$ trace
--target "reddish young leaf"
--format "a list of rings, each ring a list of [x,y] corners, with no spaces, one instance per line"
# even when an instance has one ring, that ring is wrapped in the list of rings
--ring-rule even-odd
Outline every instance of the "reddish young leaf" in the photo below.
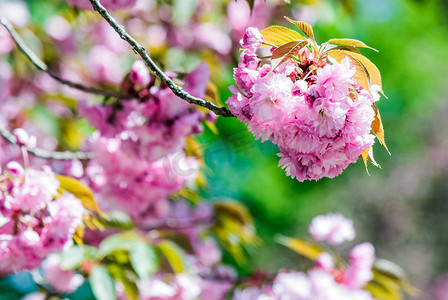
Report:
[[[294,41],[282,45],[277,48],[273,51],[271,59],[276,59],[282,57],[288,53],[296,46],[301,42],[299,41]]]
[[[309,42],[305,41],[299,41],[295,42],[291,42],[281,46],[274,51],[271,58],[273,62],[273,66],[272,70],[276,69],[275,68],[283,63],[289,59],[294,55],[297,55],[300,50],[301,49],[306,46],[306,44]],[[275,61],[281,58],[282,58],[279,62]]]

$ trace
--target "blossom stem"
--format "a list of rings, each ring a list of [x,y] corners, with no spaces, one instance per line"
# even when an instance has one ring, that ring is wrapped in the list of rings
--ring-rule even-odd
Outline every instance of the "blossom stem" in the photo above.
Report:
[[[177,230],[195,227],[200,226],[209,225],[213,223],[214,221],[214,216],[208,216],[203,218],[192,220],[184,221],[176,219],[175,218],[166,220],[158,224],[153,225],[149,227],[145,227],[144,230],[150,232],[148,231],[155,230]]]
[[[61,83],[75,89],[81,90],[88,93],[100,95],[107,97],[110,97],[124,99],[128,99],[136,96],[130,94],[112,91],[105,90],[92,87],[88,87],[81,84],[70,81],[60,77],[52,72],[44,62],[28,47],[18,33],[17,33],[12,25],[7,19],[0,17],[0,22],[6,29],[16,44],[19,49],[28,59],[35,67],[51,76],[52,78]]]
[[[276,46],[276,45],[265,42],[263,42],[263,44],[273,47],[278,48],[278,46]]]
[[[313,70],[310,70],[304,77],[302,80],[306,80],[308,77],[308,76],[312,74]]]
[[[23,156],[24,165],[25,169],[29,168],[30,164],[29,162],[29,158],[27,150],[28,149],[24,146],[19,147],[21,148],[22,158]]]
[[[91,2],[93,9],[102,16],[124,41],[126,41],[132,48],[143,60],[148,67],[167,87],[171,89],[174,94],[180,98],[190,103],[204,107],[212,111],[216,114],[225,117],[236,117],[225,107],[221,107],[205,100],[191,95],[184,90],[165,74],[151,58],[143,46],[138,43],[124,28],[123,26],[119,24],[101,4],[98,0],[88,0]]]
[[[84,152],[78,151],[80,152],[62,151],[50,151],[38,148],[30,148],[24,147],[27,152],[32,154],[35,156],[40,157],[45,159],[64,160],[71,160],[75,159],[82,160],[89,160],[94,157],[93,153],[89,152]],[[13,134],[7,130],[0,128],[0,135],[6,140],[12,144],[17,144],[17,140]]]

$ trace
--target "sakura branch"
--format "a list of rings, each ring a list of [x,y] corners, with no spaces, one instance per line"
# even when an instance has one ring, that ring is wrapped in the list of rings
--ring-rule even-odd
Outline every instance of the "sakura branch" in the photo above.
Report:
[[[160,78],[163,83],[170,88],[175,95],[184,100],[192,104],[204,107],[218,115],[225,117],[235,117],[227,108],[218,106],[201,98],[196,97],[191,95],[176,84],[163,72],[151,58],[143,46],[138,43],[124,28],[124,27],[117,22],[101,4],[98,0],[89,0],[95,10],[103,17],[122,39],[128,43],[133,49],[143,60],[150,70],[153,71],[156,76]]]
[[[64,160],[71,160],[75,159],[82,160],[89,160],[94,157],[93,153],[87,152],[82,152],[60,151],[50,151],[38,148],[26,148],[27,151],[35,156],[40,157],[45,159]],[[17,144],[17,139],[12,133],[5,129],[0,128],[0,135],[6,140],[12,144]]]
[[[182,220],[175,218],[170,218],[159,223],[148,227],[144,227],[145,231],[158,230],[180,230],[185,229],[202,226],[208,226],[212,225],[215,219],[213,215],[210,215],[205,217],[196,219]]]
[[[35,67],[51,76],[52,78],[61,83],[75,89],[81,90],[88,93],[100,95],[107,97],[117,98],[124,99],[132,98],[134,95],[118,92],[105,90],[92,87],[88,87],[81,84],[70,81],[60,77],[52,72],[44,62],[28,47],[9,21],[4,18],[0,17],[0,22],[6,29],[20,50],[29,60]]]

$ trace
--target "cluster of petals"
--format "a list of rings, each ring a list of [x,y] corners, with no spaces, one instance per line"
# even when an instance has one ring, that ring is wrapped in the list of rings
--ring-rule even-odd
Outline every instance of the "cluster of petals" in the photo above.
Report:
[[[252,287],[236,291],[232,299],[235,300],[255,300],[259,299],[274,300],[292,299],[297,300],[372,300],[374,299],[368,291],[360,289],[351,289],[345,285],[337,282],[332,274],[319,270],[314,269],[306,273],[293,271],[287,271],[277,274],[271,286],[264,286],[260,288],[256,287]]]
[[[177,274],[171,282],[165,281],[162,276],[152,276],[148,281],[144,282],[139,285],[140,296],[142,300],[154,300],[158,299],[169,300],[181,299],[186,300],[190,300],[197,299],[200,293],[200,289],[197,282],[195,278],[192,277],[185,274]]]
[[[339,245],[347,241],[352,241],[355,237],[355,232],[352,220],[345,217],[339,213],[328,213],[330,214],[316,216],[312,221],[309,227],[309,233],[314,240],[319,242],[324,241],[331,245]],[[356,246],[350,251],[349,260],[349,264],[343,275],[343,281],[346,286],[352,289],[358,289],[364,287],[366,283],[372,279],[373,275],[371,270],[374,262],[375,254],[375,250],[372,244],[366,242]],[[318,258],[316,262],[316,267],[331,273],[334,269],[334,262],[329,254],[324,252]]]
[[[231,86],[230,91],[234,94],[227,101],[230,110],[242,121],[248,124],[248,128],[257,139],[261,138],[262,142],[269,140],[280,147],[280,164],[286,171],[287,175],[300,181],[309,180],[316,180],[326,177],[332,178],[338,175],[351,163],[356,162],[361,154],[374,143],[374,135],[370,134],[371,124],[374,118],[373,102],[378,99],[376,89],[372,92],[373,96],[360,86],[353,77],[356,71],[349,58],[345,58],[339,63],[330,57],[327,61],[318,61],[306,47],[300,53],[307,59],[299,64],[288,61],[273,70],[269,64],[262,64],[256,52],[263,40],[257,28],[250,27],[240,43],[244,49],[238,67],[234,69],[234,78],[237,86]]]
[[[179,273],[175,275],[159,273],[144,281],[140,281],[138,284],[140,296],[140,299],[145,300],[219,300],[226,299],[226,294],[228,294],[232,287],[232,282],[224,278],[215,280],[213,279],[203,278],[198,274]]]
[[[233,300],[263,299],[276,300],[290,299],[301,300],[340,300],[370,300],[374,299],[368,291],[363,289],[366,285],[373,277],[372,268],[375,257],[375,249],[371,244],[366,242],[355,246],[350,252],[347,267],[339,267],[331,255],[327,252],[320,253],[315,262],[315,266],[307,272],[287,271],[282,271],[277,274],[271,285],[265,285],[261,287],[254,286],[244,289],[236,290]],[[327,222],[326,218],[333,218],[336,216],[342,220],[343,226],[351,227],[350,239],[342,239],[349,240],[354,238],[354,233],[351,220],[346,219],[341,215],[331,214],[326,216],[319,216],[314,219],[313,223],[324,221]],[[327,226],[327,228],[337,228],[337,226]],[[310,227],[317,226],[312,224]],[[321,240],[319,235],[318,240]]]
[[[112,10],[116,10],[128,7],[135,5],[137,0],[102,0],[100,3],[106,8]],[[93,10],[92,5],[89,0],[66,0],[70,5],[79,8],[84,9],[88,9]]]
[[[72,238],[77,228],[81,224],[84,210],[80,200],[68,193],[57,195],[59,183],[47,166],[40,169],[23,169],[18,162],[9,162],[3,172],[0,184],[0,274],[7,274],[27,269],[32,269],[38,267],[43,259],[54,251],[61,251],[72,244]]]
[[[90,182],[90,185],[96,193],[96,199],[104,211],[120,210],[126,213],[139,223],[145,223],[165,218],[170,211],[170,207],[168,199],[169,195],[177,192],[196,177],[200,165],[195,157],[186,157],[185,153],[181,151],[169,154],[155,161],[151,162],[139,159],[122,151],[122,141],[118,138],[107,138],[94,135],[91,139],[91,150],[95,153],[96,157],[86,169],[86,175]]]
[[[84,281],[84,277],[72,270],[64,270],[60,268],[61,260],[61,255],[57,253],[51,253],[42,263],[42,267],[44,274],[45,279],[52,288],[59,292],[68,293],[75,291]]]
[[[166,86],[155,86],[143,62],[135,62],[128,77],[131,83],[131,89],[139,95],[139,99],[124,100],[117,104],[90,106],[84,103],[80,107],[80,115],[87,118],[88,122],[96,128],[97,132],[90,138],[88,146],[95,154],[95,159],[90,162],[86,169],[86,177],[97,194],[97,198],[104,210],[123,210],[140,223],[146,220],[159,220],[169,212],[169,195],[178,192],[188,183],[196,178],[199,165],[197,158],[186,155],[184,149],[187,137],[200,133],[202,129],[201,121],[205,119],[205,115],[187,102],[180,99]],[[190,94],[200,97],[204,96],[209,74],[207,64],[201,64],[198,68],[184,77],[184,87]]]
[[[331,214],[315,216],[312,221],[309,227],[309,232],[312,237],[315,241],[325,241],[331,245],[338,245],[346,241],[352,241],[355,237],[355,231],[353,225],[353,221],[345,217],[339,213],[329,213]]]
[[[83,102],[80,107],[80,115],[87,118],[88,122],[98,130],[103,137],[112,138],[117,138],[121,140],[121,149],[129,155],[148,161],[155,161],[167,155],[181,150],[185,144],[185,137],[200,133],[202,129],[201,121],[204,120],[204,114],[194,109],[192,105],[174,95],[168,87],[159,87],[154,85],[145,87],[141,92],[141,98],[123,101],[118,104],[112,104],[89,106]],[[186,76],[184,87],[190,94],[203,97],[210,73],[206,64],[201,64],[196,70]],[[140,63],[133,66],[130,75],[132,81],[139,85],[150,83]]]

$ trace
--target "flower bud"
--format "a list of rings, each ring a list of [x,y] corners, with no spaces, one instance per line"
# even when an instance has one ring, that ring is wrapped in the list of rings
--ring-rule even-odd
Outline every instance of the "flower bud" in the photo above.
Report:
[[[11,175],[16,176],[20,176],[24,174],[24,169],[18,162],[14,161],[11,161],[7,163],[6,168]]]
[[[129,77],[132,82],[132,83],[144,86],[148,85],[150,81],[150,74],[148,69],[143,61],[139,60],[138,60],[133,63],[129,75]]]
[[[15,137],[19,146],[24,146],[28,148],[34,148],[36,145],[36,138],[37,137],[28,135],[28,134],[24,129],[20,128],[16,128],[13,132],[13,134]]]
[[[249,49],[252,53],[256,52],[263,42],[263,37],[262,35],[256,27],[248,27],[246,31],[244,37],[240,40],[240,44],[242,48]]]
[[[334,268],[334,264],[332,256],[328,253],[326,252],[324,252],[318,255],[316,262],[316,267],[328,273],[330,273]]]
[[[242,68],[246,68],[254,70],[257,68],[260,61],[260,60],[257,55],[248,51],[243,51],[240,56],[241,58],[238,64],[238,67]]]

